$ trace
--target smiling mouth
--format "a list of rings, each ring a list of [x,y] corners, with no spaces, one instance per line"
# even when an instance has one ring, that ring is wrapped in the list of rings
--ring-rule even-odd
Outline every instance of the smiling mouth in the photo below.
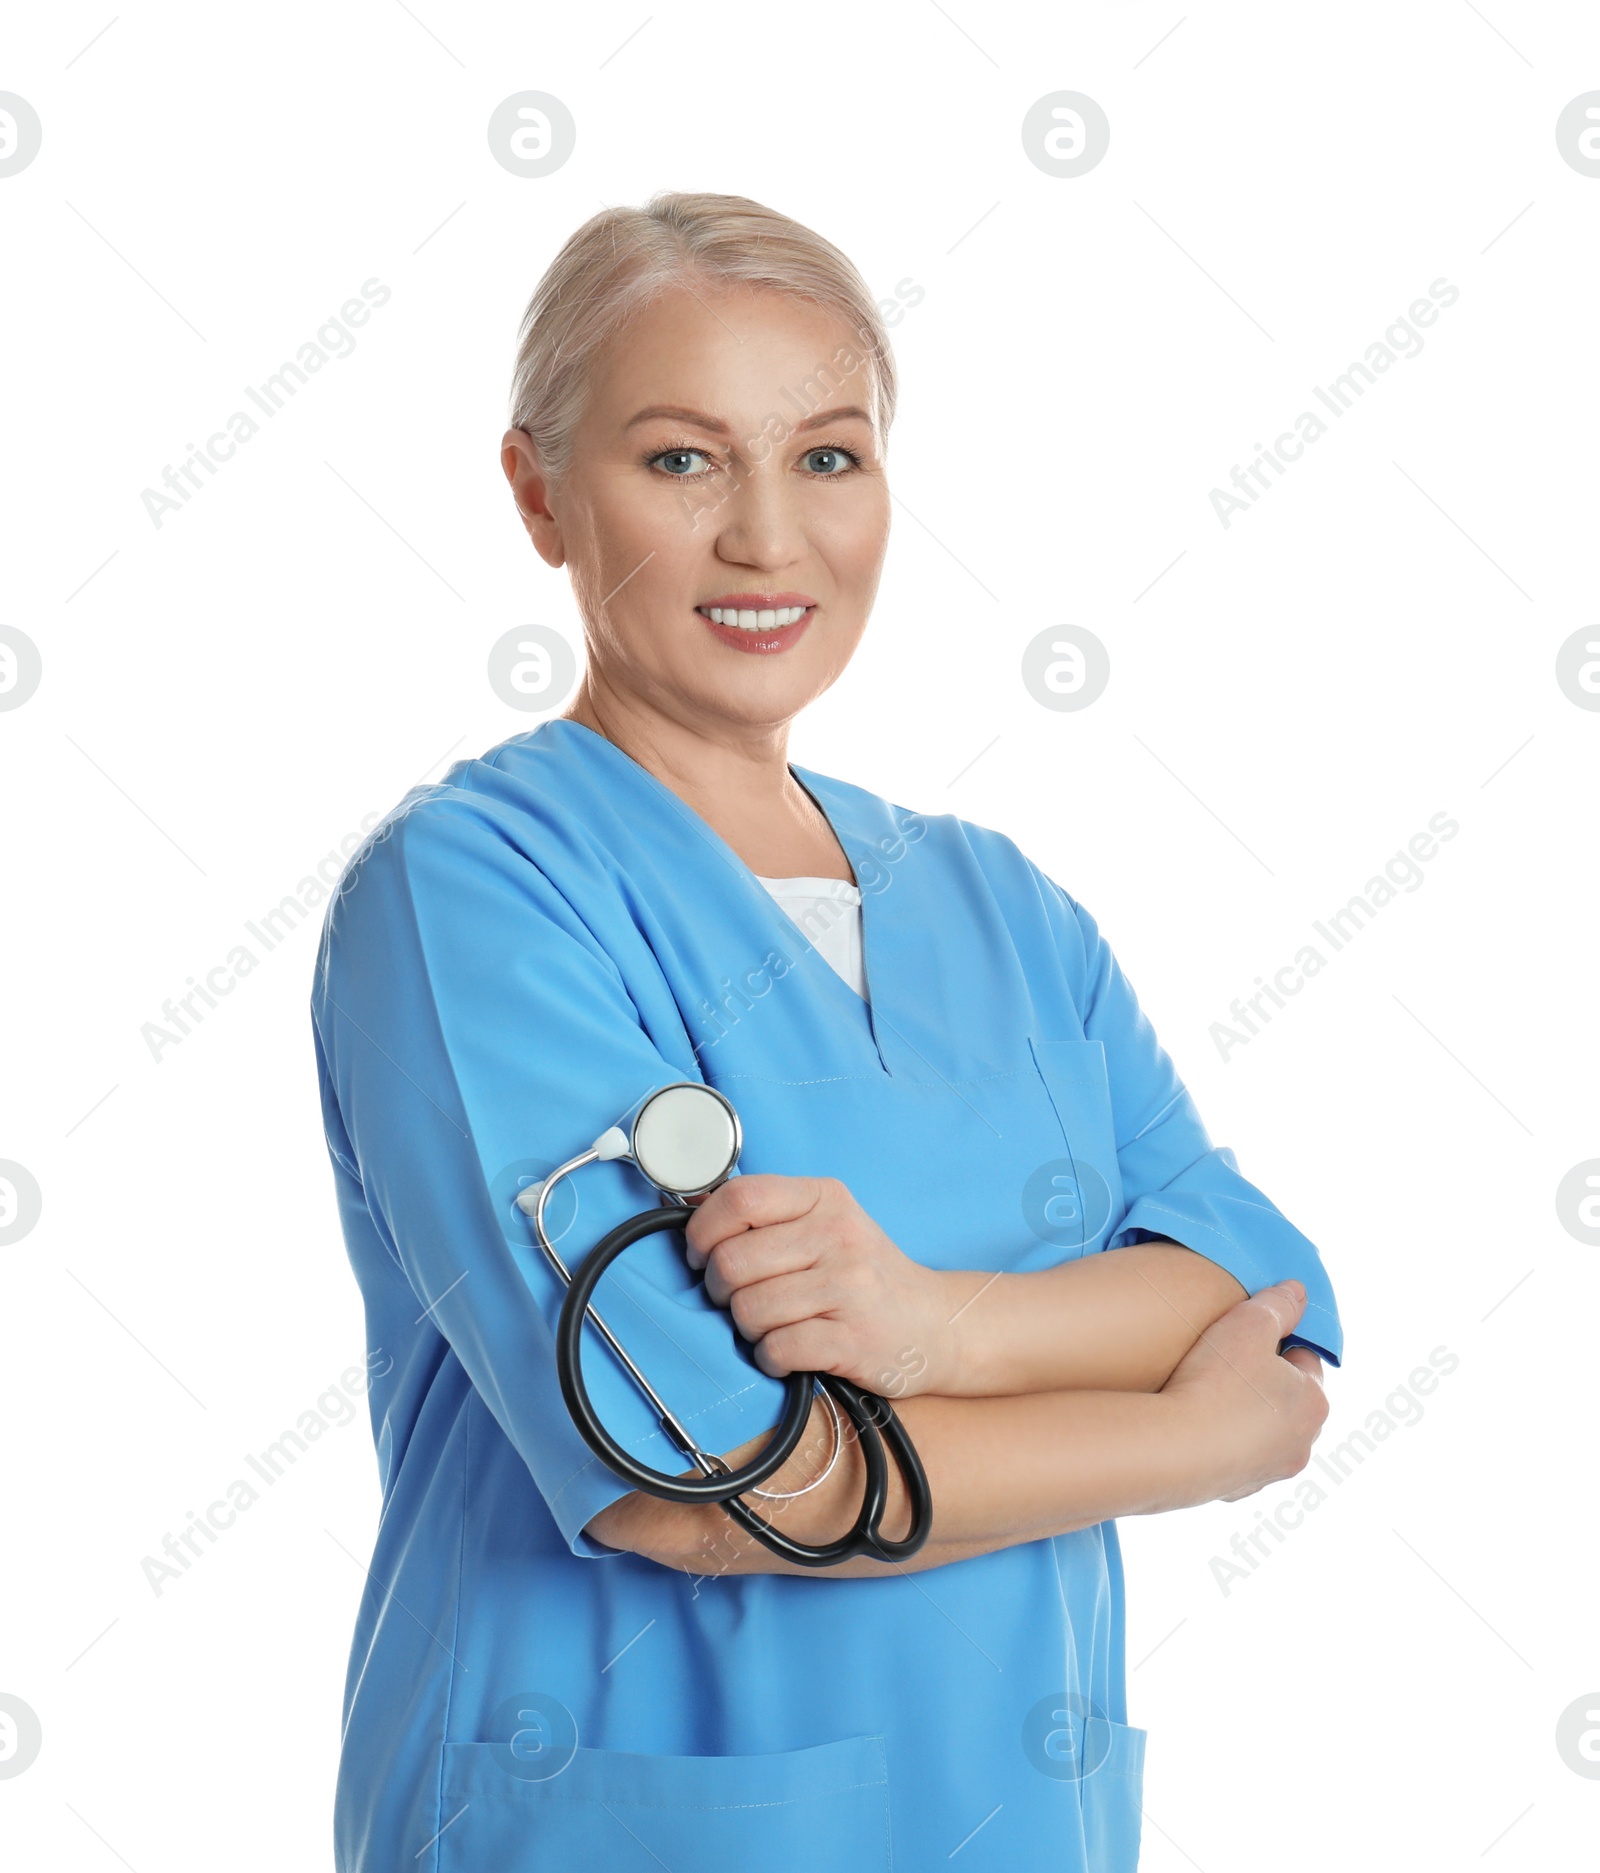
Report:
[[[762,610],[699,606],[697,611],[712,624],[756,634],[769,634],[798,623],[815,607],[810,605],[794,605]]]

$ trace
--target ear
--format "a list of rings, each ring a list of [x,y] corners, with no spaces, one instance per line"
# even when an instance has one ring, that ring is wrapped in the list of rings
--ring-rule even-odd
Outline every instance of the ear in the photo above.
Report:
[[[502,439],[501,462],[525,528],[536,550],[550,566],[559,568],[566,562],[560,527],[551,510],[549,502],[550,486],[531,439],[525,430],[514,428],[507,431]]]

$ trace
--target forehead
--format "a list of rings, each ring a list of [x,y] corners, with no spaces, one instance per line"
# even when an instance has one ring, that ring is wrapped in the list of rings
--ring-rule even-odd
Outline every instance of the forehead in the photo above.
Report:
[[[699,284],[673,288],[631,316],[595,358],[588,411],[602,426],[620,430],[640,411],[655,405],[688,406],[737,429],[759,430],[770,414],[850,402],[872,411],[874,388],[867,344],[840,312],[797,295],[759,288],[711,288]]]

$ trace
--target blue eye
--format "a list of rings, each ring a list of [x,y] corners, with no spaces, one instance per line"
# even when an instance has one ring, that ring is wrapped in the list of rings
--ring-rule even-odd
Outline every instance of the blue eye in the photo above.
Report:
[[[697,460],[704,466],[708,458],[700,450],[685,448],[665,451],[653,458],[653,463],[662,465],[666,473],[678,478],[688,477],[705,471],[703,466],[696,469],[689,464]]]
[[[698,479],[712,472],[716,465],[708,453],[692,446],[683,445],[658,452],[645,458],[646,465],[676,479]],[[861,456],[839,445],[817,445],[801,457],[801,467],[815,479],[837,479],[861,467]]]

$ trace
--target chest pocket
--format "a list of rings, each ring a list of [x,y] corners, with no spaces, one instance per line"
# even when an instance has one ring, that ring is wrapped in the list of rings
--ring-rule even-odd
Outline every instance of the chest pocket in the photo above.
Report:
[[[1031,1041],[1034,1060],[1054,1108],[1066,1146],[1062,1157],[1037,1167],[1023,1188],[1022,1217],[1034,1235],[1058,1249],[1065,1260],[1103,1249],[1126,1210],[1116,1146],[1113,1112],[1103,1043],[1097,1040]]]
[[[882,1074],[796,1082],[736,1073],[717,1083],[738,1109],[744,1128],[743,1171],[838,1177],[905,1252],[932,1267],[1023,1270],[1046,1267],[1103,1248],[1124,1209],[1102,1044],[1080,1040],[1021,1044],[1022,1065],[973,1078],[914,1081]]]

